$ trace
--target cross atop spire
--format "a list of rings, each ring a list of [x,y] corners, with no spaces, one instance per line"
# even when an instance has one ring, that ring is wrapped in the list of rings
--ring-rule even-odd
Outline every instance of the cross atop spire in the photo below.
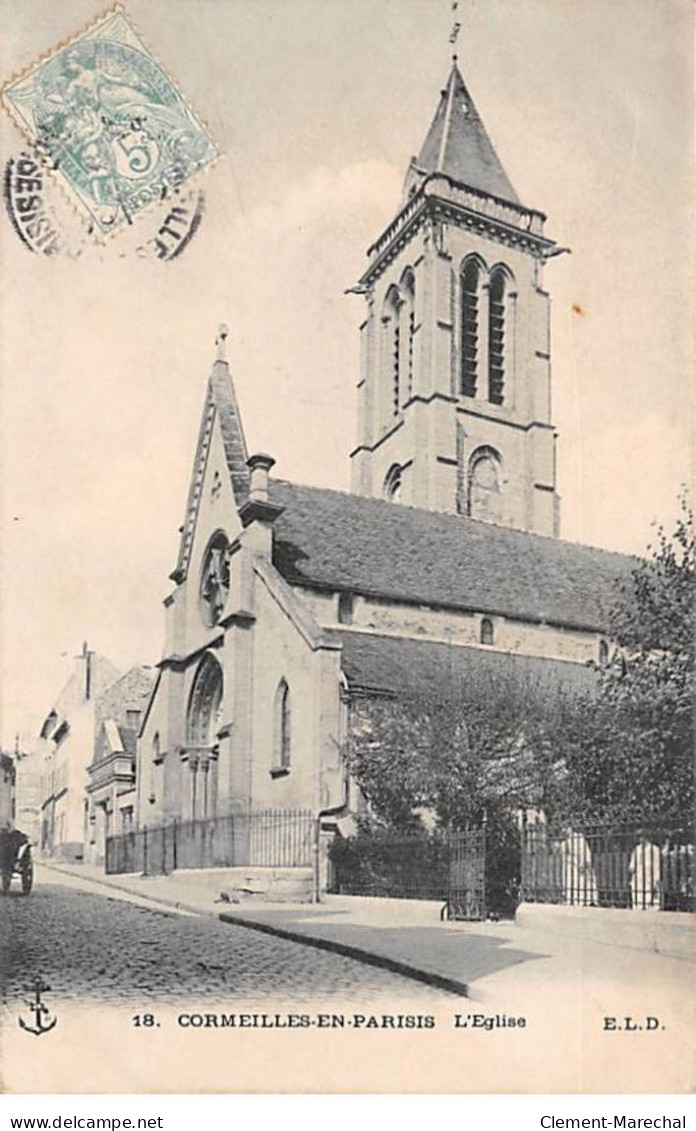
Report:
[[[223,323],[219,325],[218,333],[216,337],[217,359],[223,361],[227,360],[226,353],[226,341],[229,334],[229,330],[227,325]]]
[[[455,54],[446,86],[442,92],[435,115],[415,163],[417,170],[425,174],[441,173],[466,186],[518,205],[519,199],[495,151],[475,105],[460,73]]]

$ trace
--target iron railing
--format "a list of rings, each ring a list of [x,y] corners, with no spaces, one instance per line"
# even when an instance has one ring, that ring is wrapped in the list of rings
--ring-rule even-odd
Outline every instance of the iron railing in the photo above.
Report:
[[[106,839],[106,874],[139,873],[149,875],[167,874],[178,869],[245,866],[268,867],[308,867],[314,865],[316,848],[317,822],[313,812],[305,809],[280,810],[268,809],[195,821],[179,821],[143,828]]]
[[[596,823],[584,825],[581,829],[555,828],[541,821],[522,827],[522,865],[521,898],[527,902],[603,907],[694,911],[694,857],[693,834],[685,829],[650,826],[617,826]]]

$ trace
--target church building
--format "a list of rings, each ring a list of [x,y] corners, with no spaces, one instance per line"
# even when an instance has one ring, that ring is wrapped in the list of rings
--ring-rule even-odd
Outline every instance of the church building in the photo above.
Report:
[[[207,387],[179,551],[166,606],[166,646],[138,742],[137,821],[140,827],[267,808],[307,807],[316,814],[351,804],[340,755],[357,699],[448,686],[460,695],[469,679],[512,667],[544,681],[582,686],[594,678],[587,662],[607,659],[605,630],[616,583],[634,564],[627,557],[560,540],[551,382],[549,298],[542,281],[544,262],[561,250],[544,234],[545,215],[522,204],[501,164],[455,61],[420,152],[410,162],[397,215],[368,251],[368,265],[356,288],[366,298],[359,383],[359,426],[350,493],[291,483],[273,474],[274,459],[247,450],[222,326]]]

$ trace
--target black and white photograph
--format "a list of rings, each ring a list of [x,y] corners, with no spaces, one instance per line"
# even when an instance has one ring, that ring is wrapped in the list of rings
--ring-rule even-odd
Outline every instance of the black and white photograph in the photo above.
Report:
[[[693,238],[693,6],[685,0],[136,0],[103,9],[92,0],[2,0],[0,257],[1,503],[0,606],[0,1090],[18,1094],[408,1093],[687,1094],[696,1086],[694,840]]]

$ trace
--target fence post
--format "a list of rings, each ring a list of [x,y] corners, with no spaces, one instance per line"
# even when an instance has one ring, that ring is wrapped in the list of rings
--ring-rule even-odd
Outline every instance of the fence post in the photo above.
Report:
[[[321,829],[321,817],[316,817],[314,824],[313,865],[314,895],[314,902],[321,902],[320,866],[320,851]]]
[[[527,862],[528,844],[528,812],[526,808],[522,811],[522,818],[520,824],[520,889],[518,895],[518,903],[525,901],[525,894],[527,887],[528,861]]]
[[[148,856],[148,834],[147,825],[145,825],[143,831],[143,874],[147,876]]]

